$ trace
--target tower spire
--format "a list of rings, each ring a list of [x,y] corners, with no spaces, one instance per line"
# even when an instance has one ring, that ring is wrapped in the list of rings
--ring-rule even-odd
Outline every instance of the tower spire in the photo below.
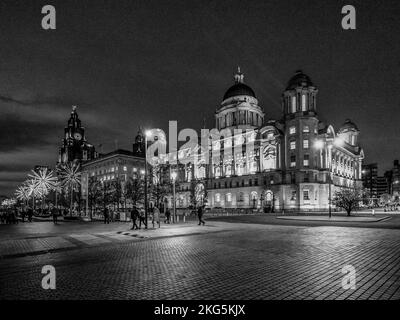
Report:
[[[241,72],[240,67],[239,65],[237,68],[237,71],[234,76],[235,83],[243,83],[244,81],[244,74]]]

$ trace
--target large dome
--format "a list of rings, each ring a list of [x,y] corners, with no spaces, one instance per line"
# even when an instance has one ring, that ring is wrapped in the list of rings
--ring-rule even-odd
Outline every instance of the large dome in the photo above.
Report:
[[[246,95],[246,96],[250,96],[256,98],[254,91],[248,86],[246,84],[239,82],[229,88],[226,92],[223,98],[223,100],[225,100],[232,97]]]
[[[306,87],[313,86],[313,84],[309,76],[303,73],[302,70],[297,70],[294,76],[289,80],[286,90],[294,89],[297,87]]]

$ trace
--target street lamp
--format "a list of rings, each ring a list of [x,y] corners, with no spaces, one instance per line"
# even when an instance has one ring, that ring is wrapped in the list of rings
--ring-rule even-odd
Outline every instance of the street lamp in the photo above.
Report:
[[[145,205],[145,221],[146,219],[145,229],[147,229],[148,218],[148,214],[147,187],[147,140],[152,134],[150,130],[146,130],[148,131],[145,131],[145,162],[144,179],[145,189],[144,187]]]
[[[176,220],[176,182],[177,174],[174,170],[171,174],[171,178],[173,183],[173,221],[175,224]]]
[[[332,190],[331,192],[332,186],[332,160],[331,151],[329,154],[329,162],[328,160],[329,165],[328,170],[329,170],[328,189],[329,190],[328,197],[329,213],[329,217],[330,219],[332,215],[331,204]],[[337,137],[332,140],[328,141],[327,142],[327,147],[330,151],[334,146],[340,147],[343,146],[344,142],[341,138]],[[322,151],[325,145],[323,141],[321,140],[316,140],[314,144],[314,148]]]

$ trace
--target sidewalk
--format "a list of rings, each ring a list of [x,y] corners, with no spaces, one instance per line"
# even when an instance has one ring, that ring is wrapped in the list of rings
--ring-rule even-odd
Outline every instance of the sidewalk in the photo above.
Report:
[[[279,219],[290,220],[311,221],[322,221],[343,222],[377,222],[385,220],[391,218],[388,216],[371,217],[355,216],[333,216],[329,218],[329,216],[278,216],[275,218]]]
[[[220,222],[210,222],[203,226],[199,226],[193,223],[186,223],[162,225],[162,228],[153,228],[150,223],[149,229],[131,230],[131,224],[125,223],[102,224],[98,223],[85,223],[75,224],[69,223],[55,226],[49,223],[46,226],[42,223],[36,225],[41,227],[43,232],[47,231],[43,227],[47,227],[48,233],[43,233],[33,234],[25,233],[14,235],[14,239],[0,239],[0,259],[41,254],[64,250],[78,249],[84,247],[110,245],[132,241],[140,241],[160,238],[202,234],[234,230],[236,226],[228,223]],[[58,228],[64,228],[61,233],[56,233],[52,231]],[[35,226],[33,223],[26,226],[29,229]]]

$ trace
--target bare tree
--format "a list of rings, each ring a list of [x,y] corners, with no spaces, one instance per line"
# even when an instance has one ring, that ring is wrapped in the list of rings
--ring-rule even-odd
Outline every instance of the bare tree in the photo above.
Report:
[[[126,187],[126,197],[132,201],[133,205],[137,206],[136,205],[144,201],[144,182],[142,179],[134,178],[130,177],[126,184],[125,189]]]
[[[111,203],[112,199],[112,187],[111,183],[108,183],[104,181],[102,182],[101,191],[101,200],[103,208],[103,212],[107,205]]]
[[[359,187],[356,187],[352,188],[344,188],[338,191],[336,191],[334,197],[332,201],[335,206],[342,208],[347,212],[347,216],[350,216],[351,212],[359,208],[360,202],[362,201],[363,197],[363,190]]]
[[[112,187],[112,195],[111,199],[114,204],[114,210],[115,208],[115,204],[117,205],[117,209],[119,212],[119,204],[120,204],[123,193],[122,186],[122,180],[119,178],[117,179],[111,183]]]
[[[93,177],[90,177],[88,183],[88,198],[90,214],[90,219],[92,219],[93,210],[93,206],[96,210],[97,205],[100,200],[102,196],[102,187],[101,182],[97,179]]]

